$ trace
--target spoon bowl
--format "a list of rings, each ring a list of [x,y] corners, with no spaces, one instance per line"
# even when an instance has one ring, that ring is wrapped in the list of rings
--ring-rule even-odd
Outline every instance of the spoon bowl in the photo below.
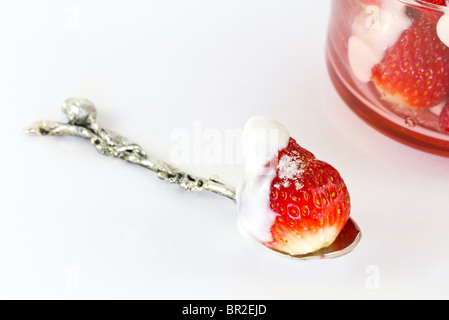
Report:
[[[314,252],[302,255],[294,255],[294,256],[272,249],[267,249],[274,251],[280,255],[295,259],[306,260],[316,260],[331,259],[340,257],[345,255],[351,252],[356,248],[359,243],[361,239],[361,230],[352,218],[349,218],[345,226],[335,240],[330,246],[326,247]]]

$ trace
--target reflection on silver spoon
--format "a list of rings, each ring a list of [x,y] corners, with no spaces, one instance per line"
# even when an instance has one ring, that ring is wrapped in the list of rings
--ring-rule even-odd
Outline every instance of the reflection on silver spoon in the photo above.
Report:
[[[37,122],[26,128],[24,132],[45,136],[74,136],[88,139],[97,150],[101,154],[119,159],[142,166],[157,173],[158,177],[178,186],[187,191],[209,191],[228,198],[237,203],[235,188],[226,184],[220,177],[213,176],[208,179],[196,177],[180,170],[166,162],[149,158],[139,145],[130,142],[125,138],[115,132],[100,127],[96,121],[96,110],[93,104],[87,99],[68,99],[63,103],[62,108],[68,119],[68,123],[63,123],[48,121]],[[333,244],[318,251],[309,254],[297,256],[290,256],[280,252],[277,253],[291,257],[304,260],[317,259],[328,259],[342,256],[352,251],[358,244],[361,238],[361,233],[359,228],[350,217],[347,223]]]
[[[317,251],[307,254],[303,255],[291,256],[287,254],[277,251],[276,252],[282,255],[293,258],[305,260],[328,259],[337,258],[345,255],[349,253],[355,249],[359,243],[361,239],[361,233],[360,229],[356,223],[350,217],[345,226],[337,237],[335,241],[329,246]]]

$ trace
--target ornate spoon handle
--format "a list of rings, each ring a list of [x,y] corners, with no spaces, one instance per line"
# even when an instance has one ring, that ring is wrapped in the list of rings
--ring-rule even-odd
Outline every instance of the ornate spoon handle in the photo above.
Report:
[[[133,143],[129,143],[127,139],[112,131],[100,127],[96,121],[96,110],[94,105],[88,99],[67,99],[62,106],[63,112],[68,116],[68,123],[63,123],[47,121],[37,122],[26,128],[24,132],[45,136],[74,136],[89,139],[98,152],[106,156],[117,158],[132,163],[139,165],[155,172],[160,179],[165,180],[172,184],[176,184],[181,188],[188,191],[209,191],[226,197],[236,202],[236,193],[235,188],[226,184],[223,180],[216,176],[213,176],[207,179],[196,177],[180,170],[168,163],[160,160],[151,159],[143,149],[138,145]]]

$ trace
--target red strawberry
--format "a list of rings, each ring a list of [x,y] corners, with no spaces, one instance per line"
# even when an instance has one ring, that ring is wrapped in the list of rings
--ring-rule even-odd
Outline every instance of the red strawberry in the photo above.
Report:
[[[270,209],[278,215],[270,229],[273,241],[264,244],[273,249],[293,255],[303,254],[316,251],[333,243],[335,239],[347,222],[350,212],[350,198],[346,185],[335,168],[325,162],[316,159],[314,155],[297,144],[294,139],[290,138],[288,146],[278,154],[278,163],[275,177],[271,185],[270,193]]]
[[[409,107],[426,108],[434,107],[442,102],[449,94],[449,48],[441,42],[437,35],[435,25],[428,20],[423,14],[414,19],[412,26],[403,33],[395,45],[387,49],[384,59],[377,65],[373,69],[373,74],[372,79],[376,86],[386,99],[394,103],[399,103]]]
[[[444,107],[440,115],[439,119],[439,123],[442,130],[448,133],[449,133],[449,100]]]

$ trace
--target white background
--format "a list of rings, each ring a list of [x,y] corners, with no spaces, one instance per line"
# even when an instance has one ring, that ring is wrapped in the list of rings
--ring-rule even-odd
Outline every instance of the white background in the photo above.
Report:
[[[0,196],[0,298],[51,299],[294,299],[449,298],[449,159],[424,153],[397,143],[367,126],[346,107],[332,87],[325,65],[325,44],[330,1],[269,0],[33,1],[2,0],[0,4],[0,117],[1,121]],[[65,99],[72,96],[90,98],[98,107],[98,122],[138,143],[155,158],[170,160],[177,143],[172,134],[182,131],[194,136],[199,124],[204,140],[209,132],[235,132],[243,127],[247,119],[255,115],[272,116],[286,125],[299,143],[336,167],[344,178],[351,193],[353,217],[363,229],[363,240],[354,252],[336,260],[305,262],[280,257],[239,234],[236,226],[237,206],[227,199],[209,193],[189,193],[158,180],[154,174],[139,167],[99,155],[89,143],[76,138],[46,138],[25,135],[21,130],[33,121],[44,120],[66,121],[59,107]],[[177,165],[190,172],[204,176],[217,174],[235,186],[243,171],[236,150],[235,162],[210,164],[191,161]],[[209,142],[199,140],[200,152],[206,150]]]

